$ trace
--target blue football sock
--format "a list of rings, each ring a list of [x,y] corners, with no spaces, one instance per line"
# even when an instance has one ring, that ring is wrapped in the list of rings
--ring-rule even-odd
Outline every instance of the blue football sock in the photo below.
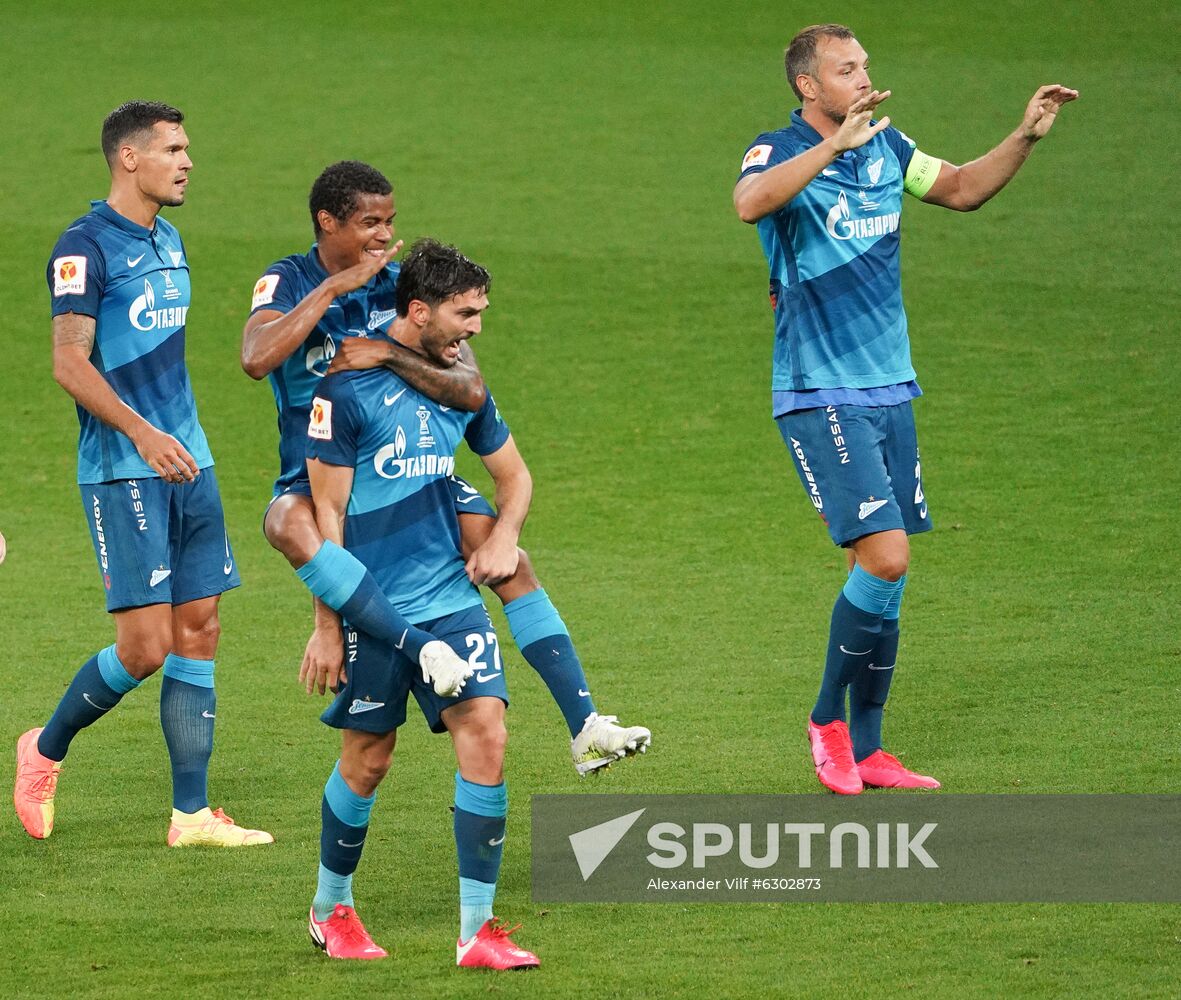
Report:
[[[51,760],[62,761],[72,740],[80,730],[94,723],[116,705],[126,693],[138,686],[140,682],[129,675],[111,645],[90,658],[78,671],[38,740],[38,751]]]
[[[454,830],[459,864],[460,916],[460,941],[468,941],[493,914],[493,905],[503,850],[507,809],[507,793],[505,784],[486,786],[467,781],[457,772],[455,782]]]
[[[160,721],[170,757],[173,786],[173,809],[190,814],[208,806],[207,787],[208,765],[212,753],[216,710],[216,696],[214,688],[214,661],[193,659],[169,654],[164,663],[160,699]]]
[[[538,589],[506,604],[504,610],[513,638],[525,659],[539,673],[562,713],[573,737],[581,731],[586,717],[595,711],[584,671],[571,640],[566,626],[544,590]]]
[[[850,689],[850,729],[855,759],[860,762],[882,747],[881,731],[884,708],[894,674],[899,640],[900,604],[906,581],[905,574],[898,582],[897,588],[883,614],[882,627],[874,654],[852,681]]]
[[[317,888],[312,907],[315,918],[322,921],[329,917],[338,903],[352,907],[354,903],[352,892],[352,879],[361,857],[376,793],[368,797],[361,796],[350,788],[341,775],[338,761],[326,784],[322,801],[322,825],[320,861]]]
[[[880,637],[883,614],[898,587],[898,582],[884,580],[870,574],[859,565],[855,565],[836,600],[832,614],[828,647],[824,672],[818,698],[810,716],[814,724],[823,725],[845,718],[846,689],[862,667],[869,662]]]
[[[329,541],[325,541],[312,559],[295,572],[314,595],[338,612],[351,626],[400,650],[417,663],[423,645],[432,640],[432,636],[410,624],[394,607],[364,565],[346,550]]]

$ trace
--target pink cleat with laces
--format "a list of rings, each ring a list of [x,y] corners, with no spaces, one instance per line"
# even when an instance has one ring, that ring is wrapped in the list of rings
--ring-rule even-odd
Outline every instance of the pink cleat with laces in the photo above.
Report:
[[[498,970],[520,970],[538,967],[540,963],[536,955],[518,947],[510,940],[510,935],[520,928],[520,923],[510,928],[498,918],[494,917],[484,923],[476,933],[467,942],[457,941],[456,952],[456,963],[458,967],[487,968]]]
[[[373,942],[353,907],[338,903],[329,917],[323,921],[317,921],[313,910],[309,910],[309,933],[313,944],[324,951],[330,958],[368,960],[386,958],[389,954]]]
[[[37,741],[44,727],[38,727],[25,732],[17,742],[16,760],[17,764],[13,798],[17,814],[27,833],[33,838],[44,839],[50,836],[54,823],[54,800],[61,763],[45,757],[38,750]]]

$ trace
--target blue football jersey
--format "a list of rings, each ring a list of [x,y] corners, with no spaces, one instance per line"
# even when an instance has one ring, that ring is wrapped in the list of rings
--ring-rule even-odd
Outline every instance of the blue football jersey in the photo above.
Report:
[[[189,270],[179,232],[163,218],[158,218],[149,230],[118,214],[104,201],[92,201],[92,211],[70,225],[55,245],[47,270],[53,316],[75,313],[95,318],[96,334],[90,360],[118,396],[147,421],[176,438],[189,452],[201,469],[213,465],[213,459],[199,419],[185,361],[185,325],[190,302]],[[129,438],[107,426],[79,405],[78,483],[82,484],[155,477],[156,473],[142,460]]]
[[[395,607],[411,622],[420,623],[482,603],[479,593],[465,574],[455,507],[450,485],[456,448],[464,440],[475,454],[489,455],[504,445],[510,434],[490,395],[475,414],[444,407],[419,393],[387,368],[337,373],[323,380],[311,404],[310,420],[305,428],[307,456],[329,464],[356,469],[345,522],[345,547],[364,563]]]
[[[759,220],[757,228],[770,273],[770,294],[776,319],[772,391],[779,393],[841,388],[859,390],[914,382],[901,285],[900,260],[900,221],[904,188],[910,164],[938,163],[916,152],[914,143],[900,131],[889,126],[862,147],[843,153],[783,207]],[[788,127],[761,135],[747,148],[739,178],[762,172],[817,145],[822,138],[795,110]],[[919,394],[915,385],[906,398]]]
[[[342,338],[349,336],[371,336],[381,334],[395,316],[395,288],[400,266],[391,262],[366,285],[334,300],[303,343],[269,377],[278,411],[280,474],[275,490],[276,494],[292,482],[306,476],[305,458],[310,404]],[[314,245],[307,254],[289,256],[271,265],[259,279],[254,288],[251,311],[270,310],[288,313],[328,277]]]

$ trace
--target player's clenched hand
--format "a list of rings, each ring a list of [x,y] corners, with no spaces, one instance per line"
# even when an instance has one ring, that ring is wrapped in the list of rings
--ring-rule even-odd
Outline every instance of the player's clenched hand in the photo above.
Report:
[[[1062,105],[1078,98],[1078,91],[1056,84],[1039,87],[1027,106],[1022,123],[1023,134],[1026,139],[1032,142],[1043,138],[1053,125],[1057,114]]]
[[[348,370],[370,369],[383,365],[390,355],[392,350],[398,350],[385,338],[372,339],[364,337],[345,337],[338,346],[329,368],[329,373]]]
[[[309,638],[302,660],[299,675],[300,683],[304,685],[308,694],[312,694],[315,689],[322,696],[326,690],[334,690],[348,681],[343,659],[342,632],[317,627]]]
[[[469,580],[477,586],[482,585],[493,586],[507,579],[516,573],[519,560],[519,549],[513,540],[498,537],[494,531],[485,542],[473,552],[465,566]]]
[[[369,282],[372,278],[392,261],[403,245],[403,241],[399,240],[380,255],[366,254],[359,264],[336,273],[329,278],[335,298],[361,287]]]
[[[870,124],[876,108],[891,95],[891,91],[881,91],[874,90],[850,104],[844,121],[833,138],[836,150],[842,152],[862,146],[891,123],[889,117],[884,117],[875,124]]]
[[[191,454],[172,436],[149,425],[147,429],[137,434],[133,441],[139,454],[144,461],[167,482],[191,481],[198,475],[199,469]]]

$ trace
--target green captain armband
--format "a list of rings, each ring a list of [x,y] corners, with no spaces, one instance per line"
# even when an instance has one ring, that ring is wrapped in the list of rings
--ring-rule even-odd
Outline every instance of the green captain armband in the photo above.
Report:
[[[913,154],[905,176],[904,185],[904,191],[920,199],[926,195],[938,178],[942,164],[940,159],[927,155],[916,148]]]

